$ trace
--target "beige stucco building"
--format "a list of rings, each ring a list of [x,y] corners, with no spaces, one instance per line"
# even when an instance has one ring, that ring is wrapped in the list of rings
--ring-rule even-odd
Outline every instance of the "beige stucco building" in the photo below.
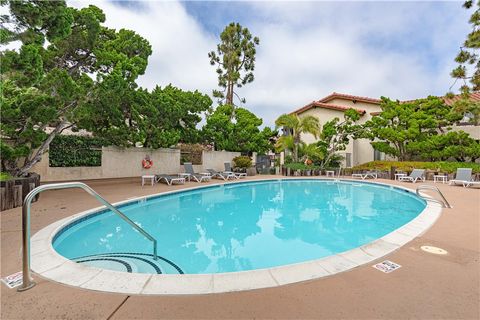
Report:
[[[349,95],[335,92],[317,101],[313,101],[305,106],[294,111],[290,114],[296,114],[300,117],[310,115],[319,119],[321,125],[337,117],[343,120],[343,113],[350,108],[354,108],[359,112],[360,116],[358,124],[363,124],[381,111],[380,104],[381,100],[373,98]],[[385,155],[373,149],[368,139],[357,139],[350,142],[345,151],[339,152],[344,158],[344,166],[349,167],[375,160],[385,160]],[[480,139],[480,126],[470,126],[456,126],[453,130],[462,130],[468,133],[475,139]],[[305,143],[309,144],[316,141],[315,137],[310,134],[303,134],[301,138]],[[480,101],[480,93],[476,92],[471,95],[472,100]],[[451,105],[459,97],[455,97],[451,99],[444,99],[447,104]]]

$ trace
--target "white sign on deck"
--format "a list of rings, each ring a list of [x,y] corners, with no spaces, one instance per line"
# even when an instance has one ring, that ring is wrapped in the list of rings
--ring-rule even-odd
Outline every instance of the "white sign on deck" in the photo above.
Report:
[[[7,285],[10,289],[14,288],[22,284],[22,279],[23,279],[21,270],[20,272],[15,273],[5,277],[0,280]]]
[[[402,266],[389,260],[386,260],[377,264],[373,265],[373,267],[385,273],[389,273],[398,269]]]

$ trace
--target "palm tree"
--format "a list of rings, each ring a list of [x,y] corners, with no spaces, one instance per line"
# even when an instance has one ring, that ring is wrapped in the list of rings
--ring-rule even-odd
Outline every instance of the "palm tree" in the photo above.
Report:
[[[306,144],[302,142],[298,147],[298,151],[299,155],[303,155],[306,159],[315,160],[322,160],[324,157],[324,155],[317,143]]]
[[[318,118],[311,116],[300,117],[296,114],[283,114],[275,121],[276,127],[283,127],[285,131],[289,133],[278,140],[277,147],[282,145],[288,149],[292,148],[294,162],[298,162],[298,146],[301,142],[301,133],[308,133],[312,134],[316,139],[320,132],[320,124]],[[286,137],[291,136],[291,139]]]

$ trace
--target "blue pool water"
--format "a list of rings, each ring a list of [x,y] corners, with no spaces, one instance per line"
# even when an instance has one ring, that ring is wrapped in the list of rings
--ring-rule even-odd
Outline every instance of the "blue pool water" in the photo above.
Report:
[[[216,186],[151,198],[146,201],[121,206],[120,210],[158,240],[158,253],[161,259],[152,261],[152,243],[109,210],[62,229],[54,239],[53,247],[62,255],[77,262],[108,269],[144,273],[190,273],[197,274],[241,271],[278,266],[312,260],[342,252],[368,243],[385,235],[405,224],[417,216],[427,206],[423,200],[410,193],[400,189],[371,183],[299,179],[295,180],[276,180]]]

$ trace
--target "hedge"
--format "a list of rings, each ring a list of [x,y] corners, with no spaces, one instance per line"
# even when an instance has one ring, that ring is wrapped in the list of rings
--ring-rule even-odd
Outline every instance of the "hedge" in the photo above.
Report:
[[[316,170],[320,169],[320,166],[313,165],[306,165],[303,163],[289,163],[284,165],[285,168],[288,168],[292,170]]]
[[[474,173],[480,173],[480,164],[476,163],[462,162],[427,162],[405,161],[402,162],[398,161],[372,161],[351,168],[352,171],[371,170],[390,171],[391,167],[396,167],[397,170],[403,170],[401,171],[411,172],[415,168],[422,169],[426,169],[438,171],[446,173],[452,173],[456,172],[457,168],[471,168]]]
[[[49,167],[63,167],[94,166],[101,166],[101,162],[102,152],[101,147],[106,144],[103,139],[99,138],[80,136],[69,136],[61,135],[55,137],[51,143],[49,149]]]

